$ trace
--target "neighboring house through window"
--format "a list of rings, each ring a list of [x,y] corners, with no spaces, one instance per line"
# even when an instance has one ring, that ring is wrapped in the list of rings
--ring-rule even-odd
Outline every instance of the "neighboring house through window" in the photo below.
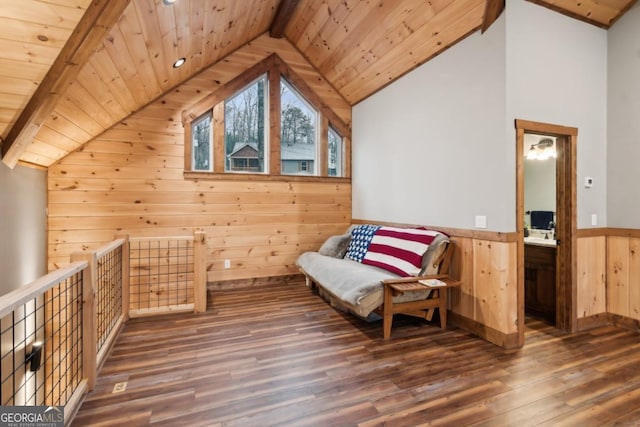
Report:
[[[239,142],[235,144],[232,153],[228,154],[229,164],[229,171],[261,172],[260,163],[260,154],[256,143],[247,143]]]

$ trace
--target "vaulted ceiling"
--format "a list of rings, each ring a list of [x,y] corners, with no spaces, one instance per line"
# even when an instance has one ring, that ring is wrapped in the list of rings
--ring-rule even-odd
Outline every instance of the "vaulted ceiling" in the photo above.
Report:
[[[354,105],[472,33],[486,29],[500,14],[504,6],[504,0],[179,0],[170,6],[166,0],[1,0],[0,5],[0,132],[4,162],[12,167],[18,162],[48,166],[191,77],[267,31],[276,37],[285,36],[350,104]],[[535,3],[604,28],[613,24],[637,0],[529,0]],[[173,68],[173,62],[181,57],[187,58],[184,67]]]

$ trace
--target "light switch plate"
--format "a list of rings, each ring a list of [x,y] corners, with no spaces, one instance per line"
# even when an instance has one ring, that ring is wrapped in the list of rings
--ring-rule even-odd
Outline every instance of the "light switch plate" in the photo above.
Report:
[[[597,225],[597,214],[592,214],[591,217],[591,225],[593,226]]]
[[[487,227],[487,217],[485,216],[481,216],[477,215],[479,216],[475,216],[475,227],[478,228],[486,229]]]

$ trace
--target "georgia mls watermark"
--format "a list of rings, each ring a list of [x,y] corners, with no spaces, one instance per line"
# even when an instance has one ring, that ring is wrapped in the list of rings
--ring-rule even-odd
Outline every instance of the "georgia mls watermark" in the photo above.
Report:
[[[0,406],[0,427],[64,427],[64,406]]]

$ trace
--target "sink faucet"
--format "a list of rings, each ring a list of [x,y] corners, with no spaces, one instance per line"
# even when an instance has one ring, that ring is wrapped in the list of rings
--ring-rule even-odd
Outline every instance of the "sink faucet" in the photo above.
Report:
[[[556,224],[552,221],[550,221],[548,225],[551,235],[551,239],[555,239],[555,234]],[[548,239],[549,237],[549,233],[548,232],[544,239]]]

